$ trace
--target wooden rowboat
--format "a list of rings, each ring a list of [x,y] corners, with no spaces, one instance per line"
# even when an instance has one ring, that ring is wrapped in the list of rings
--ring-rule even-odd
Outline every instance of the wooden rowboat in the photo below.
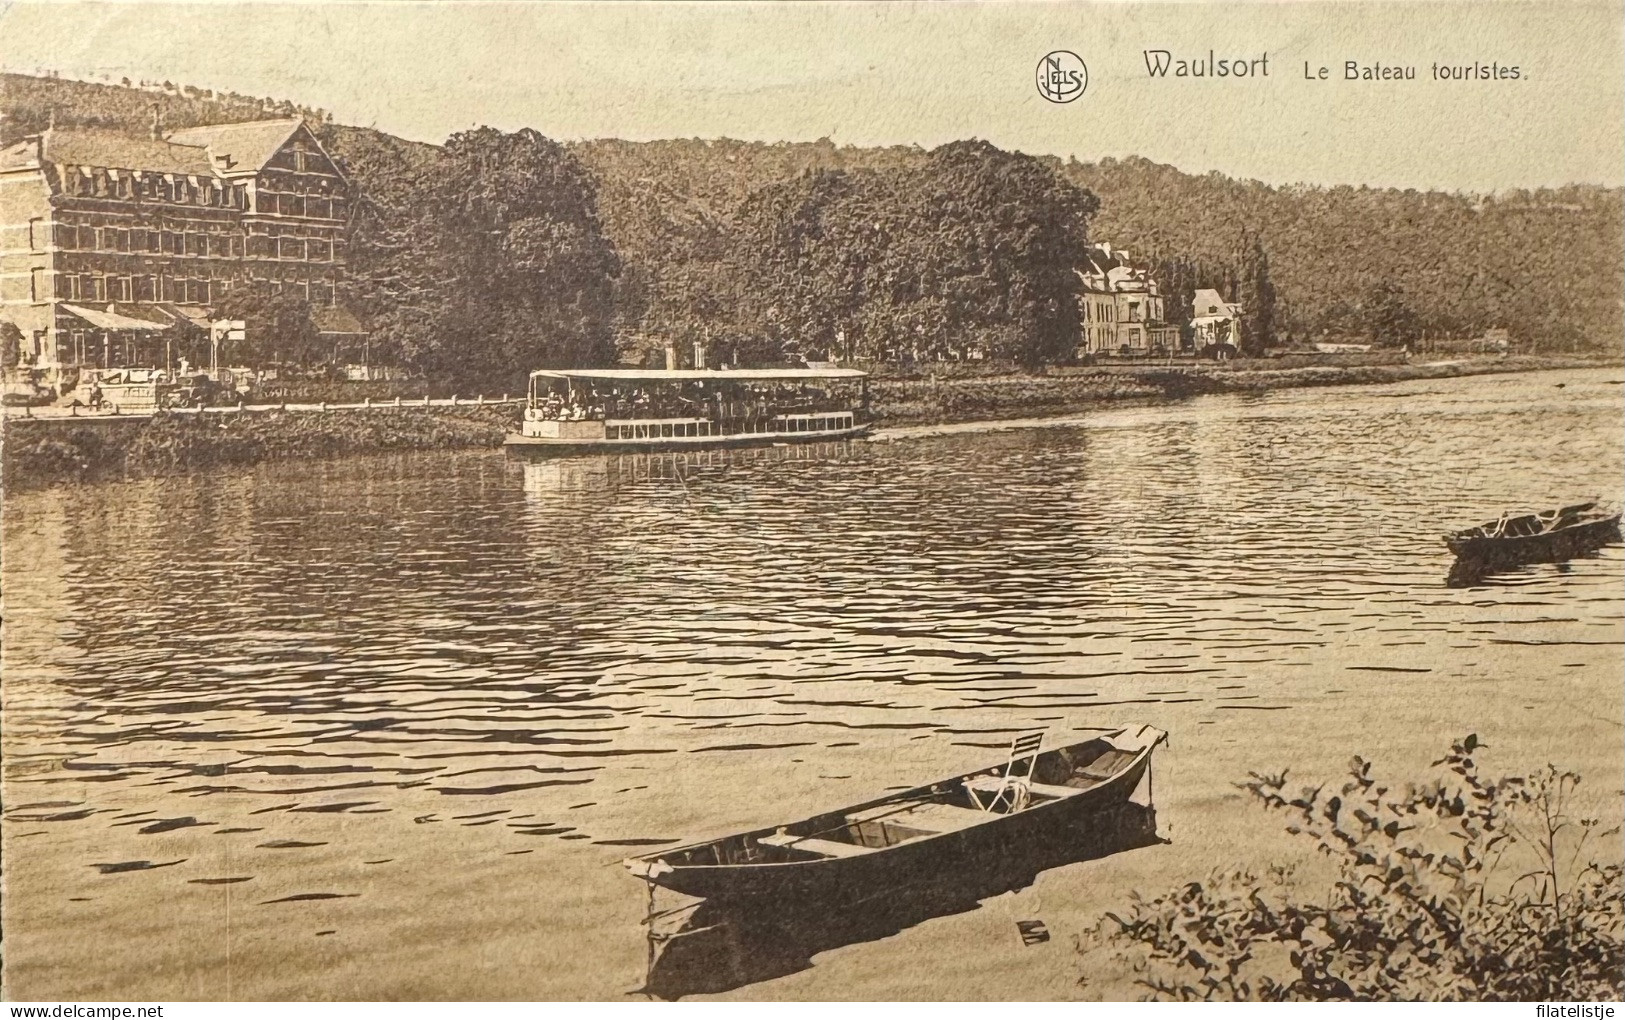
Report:
[[[1148,774],[1152,752],[1167,734],[1148,725],[1110,732],[1062,747],[1042,750],[1043,733],[1018,737],[1006,762],[781,826],[760,829],[631,858],[624,862],[629,871],[646,882],[692,896],[712,898],[850,893],[888,883],[900,884],[956,868],[972,868],[994,856],[1009,856],[1053,840],[1074,838],[1128,800]]]
[[[1620,512],[1587,502],[1538,513],[1515,516],[1508,514],[1494,521],[1446,535],[1444,540],[1450,550],[1462,559],[1493,561],[1528,561],[1566,558],[1619,539],[1621,518]]]

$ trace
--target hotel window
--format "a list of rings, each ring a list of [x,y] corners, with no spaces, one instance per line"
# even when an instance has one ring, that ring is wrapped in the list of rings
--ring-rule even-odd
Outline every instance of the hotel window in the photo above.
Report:
[[[78,229],[78,247],[83,250],[96,250],[97,244],[96,231],[94,227],[86,226],[80,226]]]
[[[45,220],[39,217],[29,219],[30,251],[41,251],[46,249],[49,235]]]
[[[307,244],[307,256],[309,261],[329,261],[331,256],[331,246],[326,240],[312,239]]]
[[[48,270],[42,267],[34,267],[31,271],[31,300],[35,303],[43,303],[50,299]]]
[[[297,238],[281,238],[279,244],[279,257],[285,259],[303,259],[305,254],[304,240]]]
[[[134,278],[134,302],[151,302],[157,300],[157,278],[149,276],[143,276]]]
[[[83,300],[89,301],[102,302],[107,300],[106,278],[99,276],[86,275],[82,277],[81,292]]]
[[[110,291],[109,298],[114,301],[127,303],[133,300],[133,279],[128,277],[109,278]]]
[[[115,231],[115,241],[116,249],[121,252],[127,252],[131,250],[131,235],[129,229],[119,229]]]
[[[319,218],[330,218],[332,213],[332,202],[324,197],[309,196],[306,201],[307,207],[307,215]]]
[[[58,297],[63,300],[73,301],[80,299],[81,282],[78,276],[58,276]]]

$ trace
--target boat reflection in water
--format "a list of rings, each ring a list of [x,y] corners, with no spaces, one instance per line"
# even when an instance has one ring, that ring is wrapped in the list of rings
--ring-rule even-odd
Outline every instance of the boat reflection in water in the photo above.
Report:
[[[524,473],[523,489],[527,497],[554,497],[576,493],[599,492],[654,482],[671,482],[674,486],[685,485],[694,479],[732,469],[769,465],[784,462],[811,462],[841,460],[851,455],[853,441],[844,440],[757,447],[725,448],[690,451],[583,455],[567,458],[519,461]]]
[[[931,919],[977,909],[985,899],[1027,887],[1044,871],[1161,843],[1154,807],[1129,800],[1078,821],[1071,838],[1038,840],[1002,854],[990,854],[975,867],[960,866],[944,871],[926,870],[918,882],[843,889],[836,894],[699,901],[662,911],[649,926],[648,967],[642,994],[663,999],[722,992],[808,969],[815,955],[841,947],[883,939]]]

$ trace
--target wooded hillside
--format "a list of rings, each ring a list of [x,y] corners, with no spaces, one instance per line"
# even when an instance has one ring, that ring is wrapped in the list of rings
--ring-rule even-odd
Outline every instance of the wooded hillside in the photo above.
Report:
[[[1139,158],[1093,163],[1008,153],[978,141],[925,149],[839,147],[828,141],[768,144],[728,140],[590,141],[559,147],[533,134],[514,146],[494,133],[480,144],[510,165],[498,204],[527,190],[522,166],[569,184],[566,205],[527,198],[525,235],[481,256],[480,273],[531,279],[546,264],[606,274],[599,280],[574,279],[548,299],[548,319],[575,324],[557,355],[605,357],[604,330],[650,344],[705,339],[771,358],[776,350],[866,356],[956,349],[973,345],[1026,361],[1062,357],[1077,327],[1067,264],[1087,239],[1105,241],[1161,266],[1170,296],[1208,285],[1244,300],[1274,290],[1274,321],[1262,325],[1276,343],[1332,336],[1401,344],[1423,334],[1473,335],[1498,325],[1542,349],[1619,349],[1625,333],[1625,190],[1588,185],[1486,196],[1359,187],[1275,186],[1213,174],[1195,175]],[[414,342],[401,325],[457,280],[405,273],[422,250],[403,243],[429,214],[444,236],[454,205],[443,180],[479,181],[466,140],[460,166],[442,148],[331,122],[325,113],[283,102],[169,85],[141,88],[5,74],[3,141],[55,122],[146,132],[155,102],[167,127],[275,116],[304,116],[364,191],[352,255],[352,301],[412,351]]]

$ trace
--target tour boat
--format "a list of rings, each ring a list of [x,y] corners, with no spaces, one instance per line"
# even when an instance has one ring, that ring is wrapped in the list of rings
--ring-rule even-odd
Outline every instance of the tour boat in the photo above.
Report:
[[[1565,558],[1620,539],[1620,511],[1600,507],[1593,501],[1543,512],[1516,516],[1505,514],[1497,520],[1447,535],[1444,540],[1451,551],[1461,559],[1482,560],[1539,560]]]
[[[868,374],[860,370],[833,367],[782,369],[592,369],[538,370],[531,373],[521,430],[505,437],[508,450],[564,453],[669,450],[836,440],[860,436],[868,431]]]
[[[1145,778],[1148,801],[1151,752],[1168,735],[1147,725],[1108,732],[1055,749],[1042,750],[1042,732],[1016,737],[1007,762],[776,827],[764,828],[627,859],[625,867],[652,887],[659,886],[690,896],[713,898],[839,894],[915,881],[925,874],[970,873],[992,859],[1004,859],[1037,846],[1086,837],[1091,826],[1110,825],[1111,811],[1125,806]]]

